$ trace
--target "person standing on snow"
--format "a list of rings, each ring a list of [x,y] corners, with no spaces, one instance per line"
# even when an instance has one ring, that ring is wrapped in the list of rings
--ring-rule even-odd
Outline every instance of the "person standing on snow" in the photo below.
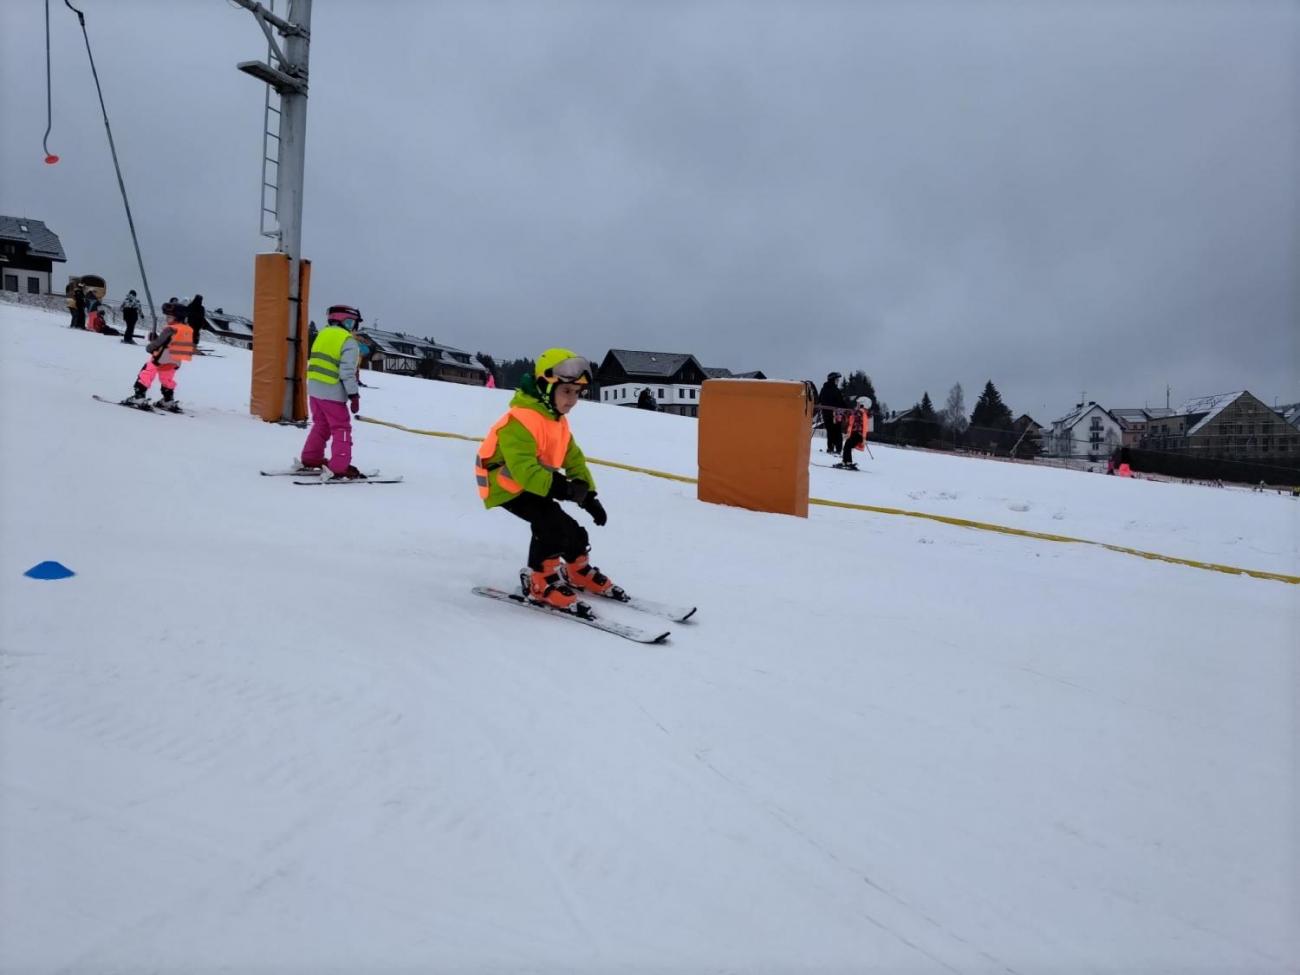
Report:
[[[842,466],[856,469],[857,465],[852,458],[852,451],[856,449],[863,450],[870,427],[870,410],[873,402],[866,396],[858,396],[855,405],[847,416],[844,430],[846,437],[842,453]]]
[[[577,602],[577,590],[603,596],[612,594],[617,587],[590,562],[588,532],[559,505],[559,501],[572,501],[589,514],[598,527],[607,524],[607,514],[597,497],[594,479],[569,428],[567,415],[578,401],[582,389],[591,385],[593,372],[588,360],[566,349],[548,348],[536,361],[534,374],[522,376],[507,413],[492,426],[477,454],[476,473],[479,494],[486,508],[501,507],[530,524],[532,532],[528,557],[528,569],[520,574],[527,596],[534,603],[568,610]]]
[[[208,324],[206,318],[202,295],[196,294],[188,304],[186,320],[193,332],[193,336],[196,348],[201,337],[200,333]]]
[[[79,286],[74,289],[73,296],[73,301],[71,310],[72,314],[69,328],[80,329],[85,329],[86,292]]]
[[[836,372],[830,372],[820,392],[818,405],[821,411],[826,432],[827,442],[826,449],[828,453],[840,453],[843,447],[842,412],[848,405],[839,384],[840,374]]]
[[[121,310],[126,327],[124,336],[122,340],[124,344],[134,344],[134,330],[140,314],[141,306],[136,291],[131,289],[121,305]]]
[[[300,466],[305,470],[319,470],[328,466],[327,480],[356,480],[366,478],[351,462],[352,440],[351,414],[358,415],[360,407],[358,376],[359,353],[355,333],[362,321],[361,312],[350,306],[337,305],[329,307],[326,327],[320,331],[311,346],[307,369],[308,389],[312,425],[301,453]],[[325,455],[326,445],[332,441],[331,454],[327,465]]]
[[[134,394],[128,404],[142,407],[147,405],[147,393],[156,376],[160,381],[162,397],[154,406],[179,413],[179,404],[174,398],[176,383],[175,373],[185,363],[191,360],[194,348],[192,332],[185,319],[186,311],[184,305],[169,303],[162,307],[167,320],[161,333],[145,346],[151,357],[138,375],[134,387]]]

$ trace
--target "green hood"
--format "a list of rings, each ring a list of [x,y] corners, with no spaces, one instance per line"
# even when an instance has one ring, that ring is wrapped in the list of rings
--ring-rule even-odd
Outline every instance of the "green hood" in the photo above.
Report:
[[[532,409],[552,419],[558,419],[559,415],[545,398],[537,386],[535,377],[530,374],[524,374],[520,379],[513,397],[510,403],[510,407],[522,407]]]

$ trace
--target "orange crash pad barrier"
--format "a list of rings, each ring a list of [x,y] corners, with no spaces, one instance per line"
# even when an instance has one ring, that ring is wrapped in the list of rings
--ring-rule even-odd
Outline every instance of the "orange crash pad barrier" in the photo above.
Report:
[[[299,308],[295,320],[297,336],[289,335],[289,280],[291,263],[288,255],[276,252],[256,254],[253,314],[253,351],[250,408],[251,413],[267,421],[298,421],[307,419],[307,400],[305,374],[308,351],[308,315],[310,291],[310,260],[300,260]],[[290,350],[296,351],[297,363],[292,416],[283,416]]]
[[[807,517],[809,501],[809,467],[813,405],[804,383],[745,379],[713,379],[703,382],[699,413],[698,450],[698,500],[756,510]]]

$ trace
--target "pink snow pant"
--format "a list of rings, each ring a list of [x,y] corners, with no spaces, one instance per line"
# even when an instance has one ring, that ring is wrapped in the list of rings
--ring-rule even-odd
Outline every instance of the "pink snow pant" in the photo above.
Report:
[[[150,388],[155,377],[159,378],[161,386],[175,391],[176,385],[175,374],[180,365],[170,364],[157,365],[151,360],[146,363],[136,379],[147,389]]]
[[[327,442],[332,438],[333,442],[328,467],[334,474],[343,474],[351,464],[352,442],[350,415],[347,404],[314,396],[309,399],[311,415],[313,422],[301,453],[302,463],[309,465],[325,463],[325,450]]]

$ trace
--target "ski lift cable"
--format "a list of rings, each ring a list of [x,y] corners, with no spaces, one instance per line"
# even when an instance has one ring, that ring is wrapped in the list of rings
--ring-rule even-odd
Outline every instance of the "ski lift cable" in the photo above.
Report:
[[[72,5],[68,0],[64,0],[65,5],[76,14],[83,33],[87,53],[101,109],[117,180],[123,201],[129,228],[140,273],[148,304],[151,323],[151,335],[157,333],[158,321],[141,253],[136,230],[118,158],[100,83],[92,53],[85,21],[84,13]],[[47,86],[48,84],[48,63],[49,51],[47,30]],[[48,26],[48,8],[49,0],[46,0]],[[50,98],[47,87],[47,100]]]

